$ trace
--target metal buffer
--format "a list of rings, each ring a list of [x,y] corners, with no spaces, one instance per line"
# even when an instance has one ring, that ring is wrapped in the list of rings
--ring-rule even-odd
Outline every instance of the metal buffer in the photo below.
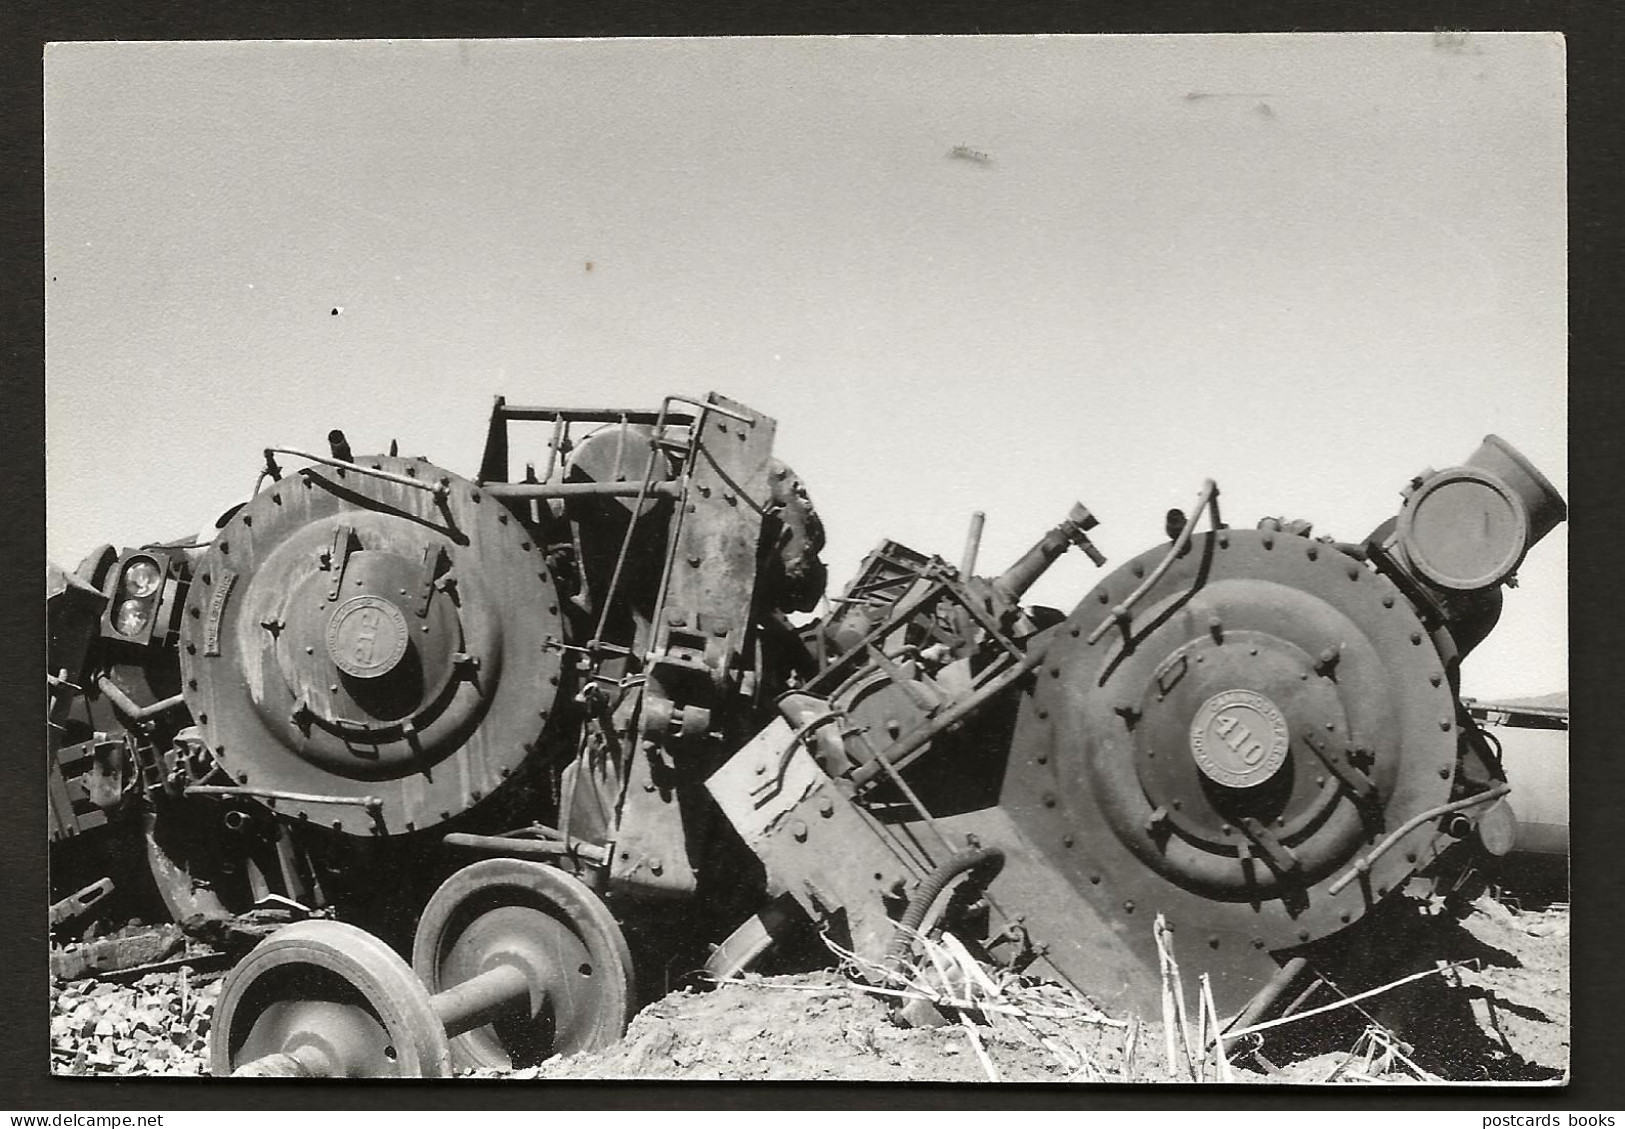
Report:
[[[306,921],[285,928],[257,947],[225,980],[211,1042],[211,1070],[217,1075],[248,1077],[445,1077],[464,1067],[531,1065],[551,1056],[601,1048],[622,1036],[634,998],[630,955],[624,936],[606,907],[582,882],[558,870],[529,860],[503,858],[481,861],[455,873],[432,897],[419,922],[411,967],[382,941],[360,929],[333,921]]]

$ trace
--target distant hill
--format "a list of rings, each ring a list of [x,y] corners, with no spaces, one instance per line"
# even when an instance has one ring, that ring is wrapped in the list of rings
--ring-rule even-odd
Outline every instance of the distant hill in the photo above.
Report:
[[[1496,704],[1504,707],[1534,709],[1554,709],[1569,710],[1569,692],[1565,690],[1535,696],[1495,699]]]

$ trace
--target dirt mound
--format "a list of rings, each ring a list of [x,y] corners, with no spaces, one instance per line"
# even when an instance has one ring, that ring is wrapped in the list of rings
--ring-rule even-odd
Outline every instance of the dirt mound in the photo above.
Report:
[[[683,990],[652,1004],[636,1017],[622,1043],[605,1051],[552,1060],[534,1068],[512,1073],[481,1071],[480,1075],[520,1078],[624,1078],[763,1081],[782,1080],[961,1081],[1063,1081],[1078,1073],[1062,1056],[1068,1046],[1085,1048],[1105,1072],[1120,1070],[1122,1029],[1082,1023],[1058,1024],[1061,1054],[1045,1048],[1032,1034],[1012,1022],[978,1026],[974,1040],[960,1024],[905,1028],[892,1023],[888,1003],[861,991],[834,972],[757,979],[719,985],[708,991]],[[995,1073],[983,1064],[978,1043]]]

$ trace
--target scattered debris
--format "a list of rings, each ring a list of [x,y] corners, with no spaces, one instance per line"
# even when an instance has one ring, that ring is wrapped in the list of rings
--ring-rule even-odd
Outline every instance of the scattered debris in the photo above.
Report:
[[[1236,1053],[1237,1045],[1324,1025],[1283,1023],[1237,1040],[1214,1010],[1210,983],[1200,974],[1185,1013],[1169,998],[1170,1032],[1144,1016],[1110,1017],[1071,989],[981,965],[953,935],[916,938],[910,964],[886,972],[846,955],[848,975],[832,971],[766,978],[749,973],[719,982],[709,990],[683,989],[649,1005],[634,1019],[626,1039],[613,1047],[516,1071],[477,1070],[469,1073],[496,1078],[951,1081],[1336,1083],[1349,1084],[1561,1079],[1568,1062],[1567,906],[1523,913],[1482,898],[1461,925],[1463,942],[1484,957],[1479,962],[1453,960],[1411,979],[1469,998],[1477,1058],[1462,1059],[1436,1028],[1409,1035],[1415,1046],[1373,1020],[1344,1041],[1288,1057],[1268,1051],[1280,1065],[1251,1069],[1258,1059]],[[206,1075],[209,1018],[220,988],[220,975],[194,966],[165,971],[133,970],[134,983],[121,985],[106,978],[54,985],[50,1033],[53,1072],[88,1075]],[[915,1004],[948,1021],[937,1026],[900,1026],[896,1016]],[[1347,1000],[1312,1014],[1352,1015]],[[1169,984],[1180,975],[1169,949]]]
[[[123,986],[104,981],[77,981],[53,987],[50,1029],[52,1071],[59,1074],[156,1075],[207,1075],[207,1040],[210,1014],[220,987],[219,975],[199,974],[183,969],[175,972],[149,973],[132,985]]]
[[[67,946],[53,951],[50,956],[50,969],[53,977],[71,981],[98,974],[107,973],[160,962],[181,952],[186,942],[180,927],[174,925],[128,927],[108,937]]]

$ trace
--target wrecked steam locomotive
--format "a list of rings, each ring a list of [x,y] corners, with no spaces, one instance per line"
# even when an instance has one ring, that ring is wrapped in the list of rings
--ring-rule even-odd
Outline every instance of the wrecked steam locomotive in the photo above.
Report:
[[[1408,882],[1447,889],[1515,831],[1499,760],[1458,698],[1458,661],[1495,626],[1505,580],[1567,510],[1547,479],[1493,435],[1464,465],[1412,479],[1399,513],[1358,544],[1332,541],[1298,520],[1229,528],[1209,481],[1190,514],[1169,513],[1168,540],[1113,570],[1069,615],[1021,603],[1043,569],[1074,545],[1102,564],[1081,504],[1000,575],[976,576],[974,535],[959,566],[887,541],[819,620],[793,624],[823,597],[822,523],[793,471],[773,456],[773,420],[717,395],[642,412],[495,406],[479,474],[469,480],[417,458],[353,455],[335,432],[330,456],[268,448],[261,488],[205,544],[104,553],[86,564],[53,611],[53,665],[66,776],[59,827],[78,830],[93,810],[131,808],[171,914],[197,925],[268,905],[333,911],[345,921],[300,920],[262,942],[228,977],[213,1029],[216,1073],[441,1076],[457,1066],[523,1063],[618,1038],[635,1000],[630,923],[653,909],[699,923],[715,973],[745,968],[785,938],[816,928],[873,966],[895,958],[916,930],[948,928],[985,960],[1067,981],[1106,1007],[1141,1007],[1157,990],[1153,915],[1201,950],[1222,1005],[1260,1015],[1315,953],[1345,942]],[[549,424],[543,470],[513,474],[511,423]],[[284,474],[278,454],[310,465]]]

